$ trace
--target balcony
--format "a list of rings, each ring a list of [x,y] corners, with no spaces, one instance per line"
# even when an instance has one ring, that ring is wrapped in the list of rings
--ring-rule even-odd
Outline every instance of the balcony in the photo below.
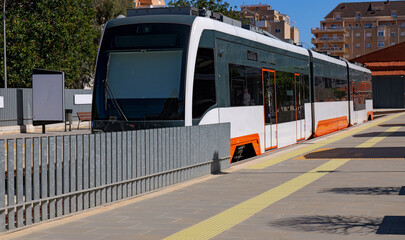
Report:
[[[345,30],[345,28],[341,27],[339,28],[314,28],[316,29],[312,28],[311,31],[311,33],[315,34],[320,33],[338,32],[344,32]]]
[[[345,41],[343,37],[322,37],[318,38],[312,38],[311,43],[315,44],[316,43],[344,43]]]
[[[333,55],[333,54],[338,53],[344,53],[345,49],[344,47],[321,47],[316,49],[318,50],[316,51],[323,52],[328,52]]]
[[[262,21],[257,21],[255,22],[255,26],[258,27],[267,28],[268,26],[268,21],[264,20],[260,20]]]

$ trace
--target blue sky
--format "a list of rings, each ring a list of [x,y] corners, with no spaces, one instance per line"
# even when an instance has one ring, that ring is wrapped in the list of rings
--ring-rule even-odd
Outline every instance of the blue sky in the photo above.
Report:
[[[286,14],[290,16],[291,20],[295,22],[295,26],[299,29],[300,35],[300,42],[304,42],[304,48],[312,47],[311,40],[313,36],[311,33],[311,28],[315,28],[320,26],[320,21],[341,2],[379,2],[377,1],[351,0],[352,1],[338,0],[278,0],[274,1],[246,0],[224,0],[232,6],[237,6],[237,10],[240,10],[240,5],[252,5],[261,3],[262,4],[269,4],[274,9],[283,14]]]

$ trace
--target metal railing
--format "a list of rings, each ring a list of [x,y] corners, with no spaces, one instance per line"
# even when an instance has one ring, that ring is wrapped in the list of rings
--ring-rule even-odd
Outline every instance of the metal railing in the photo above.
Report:
[[[142,194],[228,168],[230,164],[230,123],[201,126],[183,127],[107,133],[19,139],[0,140],[0,219],[0,231],[7,231],[79,212],[85,210]]]

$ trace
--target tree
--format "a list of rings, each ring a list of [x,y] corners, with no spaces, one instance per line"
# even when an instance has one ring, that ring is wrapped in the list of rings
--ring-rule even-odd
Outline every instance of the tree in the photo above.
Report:
[[[232,11],[238,7],[236,5],[234,8],[230,7],[230,4],[221,0],[171,0],[168,4],[169,6],[174,7],[187,7],[204,8],[211,11],[220,13],[231,18],[239,20],[242,18],[236,11]]]
[[[120,15],[125,15],[126,13],[126,9],[132,7],[132,5],[133,1],[129,0],[94,0],[94,4],[96,11],[96,20],[99,25],[103,25],[104,24],[109,20],[113,19]]]
[[[68,88],[81,88],[86,83],[90,81],[91,75],[94,71],[94,66],[100,34],[95,25],[96,12],[92,0],[20,0],[18,1],[8,1],[6,8],[7,50],[7,60],[8,82],[8,87],[31,87],[32,75],[32,69],[37,68],[65,71],[65,86]],[[0,46],[1,52],[3,52],[3,39],[0,39]],[[1,74],[2,79],[4,75],[3,70]],[[3,64],[3,56],[0,63]]]

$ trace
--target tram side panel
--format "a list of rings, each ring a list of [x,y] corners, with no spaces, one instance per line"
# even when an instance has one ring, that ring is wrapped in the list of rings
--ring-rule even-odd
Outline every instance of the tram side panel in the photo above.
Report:
[[[373,119],[372,94],[371,72],[367,69],[358,66],[353,64],[349,63],[349,76],[351,96],[350,103],[351,118],[350,125],[360,124],[369,120],[369,119]]]
[[[345,62],[315,53],[314,52],[313,69],[314,87],[313,85],[315,99],[314,108],[314,135],[315,137],[324,135],[348,127],[349,123],[348,94],[348,86],[346,65]]]

